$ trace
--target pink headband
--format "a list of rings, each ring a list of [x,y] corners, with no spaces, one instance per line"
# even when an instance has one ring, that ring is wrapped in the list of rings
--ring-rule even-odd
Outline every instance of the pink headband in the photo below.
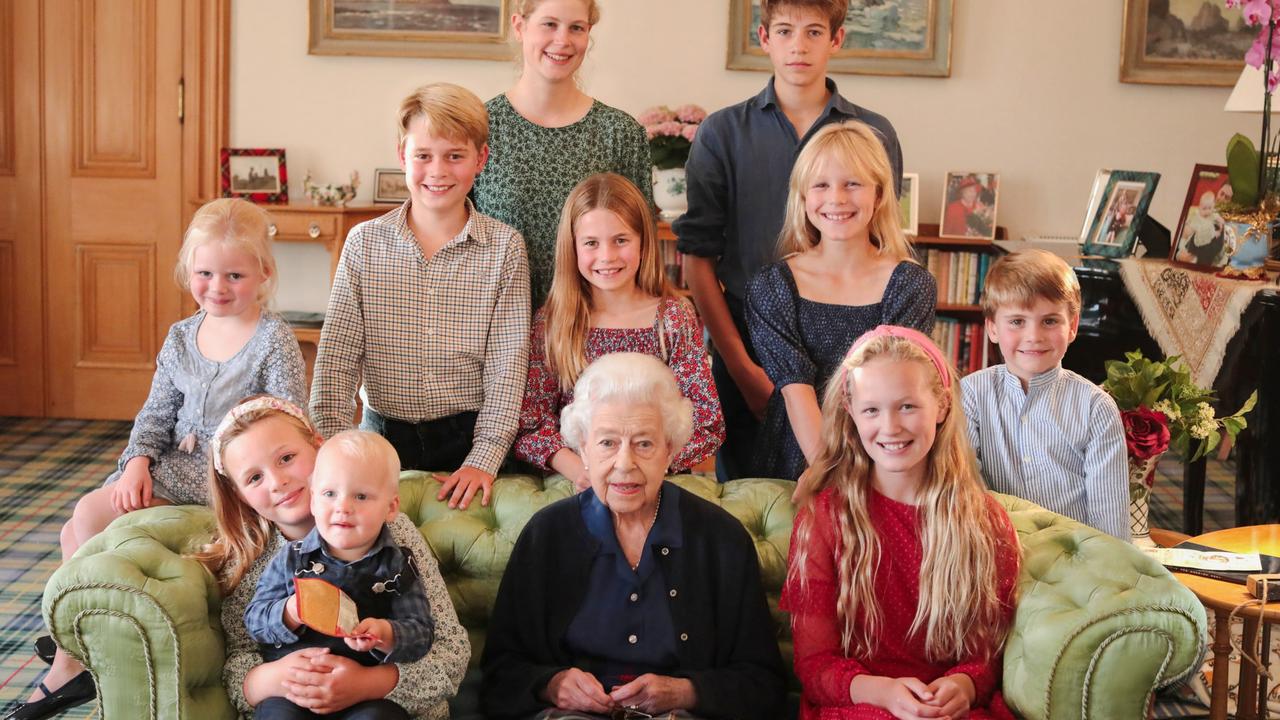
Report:
[[[215,470],[219,473],[225,475],[222,458],[224,436],[240,418],[251,412],[264,409],[272,409],[299,419],[310,432],[315,433],[315,429],[304,410],[288,400],[272,396],[261,396],[239,403],[228,411],[213,434],[210,441],[210,450]]]
[[[855,341],[845,358],[851,357],[857,350],[870,341],[879,337],[890,336],[905,339],[919,346],[931,360],[939,375],[944,389],[949,391],[951,387],[951,375],[948,369],[948,363],[941,351],[928,336],[914,329],[891,325],[880,325],[863,334]]]

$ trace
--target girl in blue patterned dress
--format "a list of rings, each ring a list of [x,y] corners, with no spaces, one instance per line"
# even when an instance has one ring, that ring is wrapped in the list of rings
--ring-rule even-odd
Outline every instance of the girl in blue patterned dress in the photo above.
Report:
[[[752,469],[760,476],[798,480],[820,447],[821,412],[818,400],[830,376],[856,338],[880,324],[905,326],[930,334],[934,323],[936,284],[931,274],[913,259],[910,245],[901,228],[891,166],[876,131],[864,123],[849,121],[824,127],[803,149],[794,165],[780,245],[781,260],[763,268],[748,284],[746,313],[752,344],[775,388],[768,406]],[[806,495],[803,479],[796,489],[797,499]]]
[[[174,276],[201,307],[196,314],[172,325],[158,355],[150,393],[137,416],[118,468],[102,486],[81,498],[60,534],[64,560],[121,514],[161,504],[206,504],[209,469],[208,442],[227,410],[245,396],[266,392],[306,406],[305,367],[298,344],[285,320],[265,307],[275,290],[276,268],[268,237],[269,217],[263,209],[240,199],[218,199],[197,210],[184,237]],[[25,705],[12,711],[15,718],[44,717],[52,711],[93,699],[93,684],[87,670],[59,649],[49,672]]]

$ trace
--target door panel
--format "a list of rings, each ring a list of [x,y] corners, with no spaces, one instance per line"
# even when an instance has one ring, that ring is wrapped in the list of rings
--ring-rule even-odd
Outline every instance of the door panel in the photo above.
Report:
[[[182,3],[165,0],[47,0],[44,5],[46,227],[48,415],[63,417],[131,419],[144,401],[154,369],[154,359],[169,325],[179,317],[182,293],[170,279],[182,233],[182,129],[178,116],[178,90],[183,62]]]

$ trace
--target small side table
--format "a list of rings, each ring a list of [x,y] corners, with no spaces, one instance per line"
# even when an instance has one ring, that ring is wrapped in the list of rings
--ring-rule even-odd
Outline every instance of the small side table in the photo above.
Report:
[[[1228,660],[1231,649],[1229,616],[1233,609],[1250,598],[1243,585],[1185,573],[1174,573],[1175,577],[1194,594],[1214,616],[1213,673],[1210,713],[1210,720],[1223,720],[1227,718]],[[1280,555],[1280,524],[1234,528],[1209,533],[1192,538],[1191,542],[1239,553],[1259,552],[1270,555]],[[1240,675],[1237,711],[1235,717],[1239,720],[1253,720],[1266,717],[1266,680],[1261,681],[1256,668],[1247,659],[1240,662]],[[1248,648],[1265,666],[1269,657],[1270,624],[1280,622],[1280,602],[1268,604],[1264,615],[1257,606],[1242,609],[1238,614],[1243,620],[1243,637],[1247,639],[1258,631],[1259,623],[1263,624],[1261,653],[1257,647]]]

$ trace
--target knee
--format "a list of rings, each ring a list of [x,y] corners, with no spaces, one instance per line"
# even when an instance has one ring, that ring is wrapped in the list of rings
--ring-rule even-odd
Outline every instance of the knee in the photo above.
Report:
[[[313,713],[300,707],[283,697],[267,697],[255,707],[253,716],[255,720],[305,720],[314,717]]]
[[[349,709],[346,716],[347,720],[411,720],[409,714],[395,702],[383,698],[381,699],[362,702]]]

